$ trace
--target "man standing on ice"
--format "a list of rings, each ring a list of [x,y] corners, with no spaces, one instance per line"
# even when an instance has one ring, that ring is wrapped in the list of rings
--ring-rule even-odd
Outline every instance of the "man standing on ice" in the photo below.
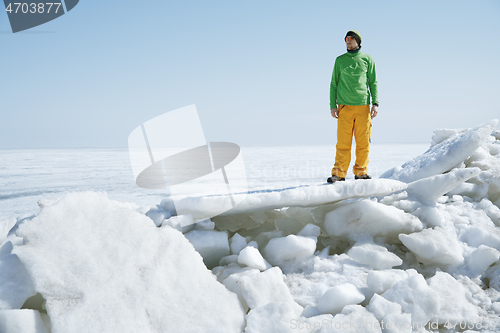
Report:
[[[341,55],[336,58],[332,76],[330,91],[330,106],[332,116],[338,120],[335,164],[332,170],[332,176],[328,178],[326,182],[344,181],[351,159],[351,147],[353,133],[356,141],[356,159],[353,171],[356,179],[371,179],[367,172],[370,139],[371,135],[371,120],[378,114],[378,93],[374,59],[371,56],[360,51],[362,38],[361,33],[355,30],[349,30],[346,35],[345,40],[347,48],[347,53]],[[370,96],[372,105],[370,110]]]

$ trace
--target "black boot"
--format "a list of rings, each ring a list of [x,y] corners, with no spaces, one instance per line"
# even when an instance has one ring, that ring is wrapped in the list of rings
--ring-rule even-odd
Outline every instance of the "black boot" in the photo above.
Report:
[[[365,174],[360,176],[355,175],[355,178],[356,180],[361,179],[372,179],[369,175]]]
[[[332,176],[328,178],[327,177],[327,182],[329,183],[333,183],[337,181],[345,181],[345,178],[340,177],[336,175],[334,175]]]

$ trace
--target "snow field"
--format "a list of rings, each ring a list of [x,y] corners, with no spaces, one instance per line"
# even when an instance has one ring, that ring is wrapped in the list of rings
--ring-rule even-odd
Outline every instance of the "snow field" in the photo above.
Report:
[[[237,207],[221,216],[206,219],[219,199],[215,197],[183,198],[182,203],[187,215],[173,216],[166,202],[139,212],[134,208],[110,200],[103,194],[87,192],[69,194],[60,200],[45,204],[38,215],[22,220],[0,220],[0,327],[2,332],[65,332],[287,332],[405,332],[458,331],[460,323],[472,324],[472,332],[500,331],[500,278],[500,138],[496,120],[467,130],[436,130],[431,148],[419,157],[385,173],[390,178],[365,181],[348,181],[331,185],[305,186],[279,191],[249,193]],[[26,300],[41,296],[41,305],[28,307]]]

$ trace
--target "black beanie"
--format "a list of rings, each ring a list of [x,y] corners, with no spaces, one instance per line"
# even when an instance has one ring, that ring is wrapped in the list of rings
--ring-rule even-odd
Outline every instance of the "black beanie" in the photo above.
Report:
[[[357,42],[358,45],[361,45],[361,39],[359,35],[352,31],[348,31],[345,37],[352,36],[350,37],[354,37]]]

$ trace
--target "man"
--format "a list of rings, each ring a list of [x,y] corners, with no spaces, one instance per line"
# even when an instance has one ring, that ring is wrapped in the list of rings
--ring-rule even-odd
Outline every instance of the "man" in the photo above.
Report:
[[[356,141],[356,159],[353,171],[356,179],[371,179],[367,172],[369,148],[371,133],[371,118],[377,117],[378,109],[378,96],[376,75],[374,62],[371,56],[360,51],[362,38],[361,33],[355,30],[350,30],[346,35],[345,40],[347,48],[347,53],[338,56],[335,61],[330,90],[330,106],[332,116],[338,120],[335,164],[332,170],[332,176],[326,180],[330,183],[344,181],[351,159],[351,147],[353,133]],[[370,110],[370,96],[372,105]]]

